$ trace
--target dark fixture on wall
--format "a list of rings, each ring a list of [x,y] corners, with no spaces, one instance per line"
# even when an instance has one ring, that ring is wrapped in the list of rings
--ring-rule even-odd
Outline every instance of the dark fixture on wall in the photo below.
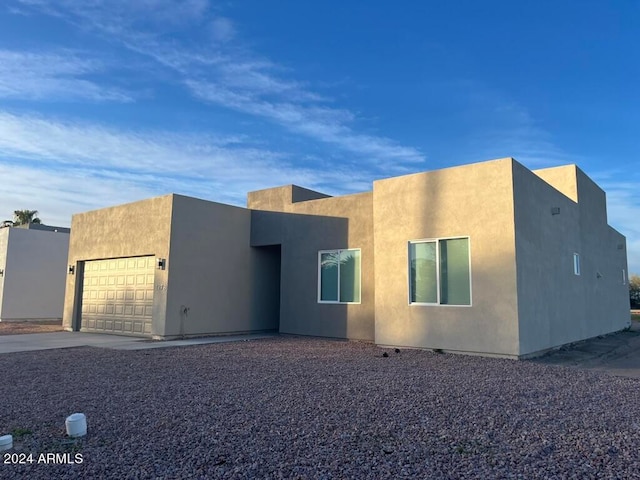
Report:
[[[618,243],[617,245],[617,249],[619,250],[623,250],[624,248],[624,247],[623,243]]]
[[[4,270],[2,269],[0,269],[0,276],[1,278],[4,274]]]
[[[162,258],[159,258],[157,261],[157,268],[164,271],[166,263],[166,259]]]
[[[560,207],[552,207],[551,210],[551,214],[554,215],[559,215],[560,213]]]
[[[69,265],[68,268],[68,274],[73,275],[75,274],[75,266],[71,265]]]

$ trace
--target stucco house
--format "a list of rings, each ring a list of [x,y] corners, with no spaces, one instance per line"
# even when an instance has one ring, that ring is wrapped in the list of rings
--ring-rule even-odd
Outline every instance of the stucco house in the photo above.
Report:
[[[531,171],[513,159],[508,158],[375,181],[371,192],[334,197],[292,185],[248,193],[247,209],[172,194],[73,216],[64,318],[66,329],[164,338],[270,330],[286,333],[364,340],[383,345],[434,349],[471,354],[524,358],[564,344],[623,329],[630,324],[625,238],[607,224],[605,193],[575,165]]]
[[[62,319],[66,281],[69,238],[69,228],[32,224],[0,228],[0,321],[8,321]]]

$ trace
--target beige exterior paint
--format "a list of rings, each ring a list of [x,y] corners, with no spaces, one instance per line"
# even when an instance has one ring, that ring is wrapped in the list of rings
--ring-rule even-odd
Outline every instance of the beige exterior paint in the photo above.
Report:
[[[625,328],[629,323],[627,288],[622,283],[622,270],[627,268],[625,238],[607,225],[605,193],[574,165],[531,172],[510,157],[492,161],[376,181],[371,192],[335,197],[291,185],[249,193],[247,209],[171,195],[74,216],[69,263],[76,266],[77,275],[69,275],[65,308],[65,326],[72,328],[78,307],[77,281],[85,261],[147,255],[166,260],[164,269],[155,269],[153,308],[153,336],[165,338],[273,329],[284,333],[366,340],[385,345],[434,349],[472,354],[522,358],[568,343]],[[471,306],[409,304],[409,241],[461,237],[469,238]],[[345,304],[330,304],[318,302],[318,251],[341,249],[361,249],[361,302]],[[573,275],[573,253],[580,253],[582,275]]]
[[[171,225],[171,236],[167,309],[164,336],[195,335],[244,332],[277,329],[277,322],[270,318],[264,318],[252,300],[257,276],[255,272],[255,260],[249,244],[251,213],[247,209],[175,195]]]
[[[520,340],[520,355],[525,356],[568,343],[623,329],[629,326],[628,286],[623,283],[623,271],[627,271],[625,237],[607,225],[605,193],[578,168],[573,165],[531,172],[515,162],[514,175],[516,215],[516,252],[518,263],[518,285]],[[580,275],[574,275],[573,256],[576,252],[580,257]],[[551,208],[559,208],[559,213],[552,214]]]
[[[0,229],[0,268],[3,272],[0,278],[0,321],[48,319],[62,319],[66,269],[66,261],[69,245],[69,230],[54,231],[54,227],[42,226],[36,229],[18,227],[4,228]]]
[[[480,354],[518,355],[518,340],[515,247],[513,212],[512,164],[510,158],[383,180],[374,182],[374,230],[376,267],[375,320],[376,344],[429,348]],[[409,276],[408,241],[445,237],[470,237],[472,306],[410,305],[408,295]]]
[[[374,341],[374,289],[373,206],[371,192],[334,198],[292,185],[250,193],[248,199],[248,208],[254,209],[251,244],[256,247],[263,245],[282,244],[280,315],[280,331],[285,333],[355,339]],[[349,249],[361,248],[361,302],[357,304],[327,304],[318,302],[318,252],[322,250]]]
[[[112,259],[147,256],[168,259],[169,250],[173,195],[168,195],[137,202],[74,215],[72,218],[70,246],[68,264],[75,267],[75,274],[67,275],[67,280],[63,324],[66,329],[71,330],[83,329],[77,322],[81,320],[81,284],[83,273],[84,262],[93,260]],[[153,314],[154,320],[151,334],[155,336],[164,336],[167,296],[168,272],[169,264],[164,270],[155,269],[155,287],[153,305]]]
[[[67,276],[64,323],[67,330],[76,330],[80,319],[80,330],[86,330],[80,315],[82,293],[80,284],[86,262],[105,259],[122,259],[154,256],[157,262],[164,259],[164,268],[154,268],[153,316],[151,332],[139,335],[164,338],[277,329],[277,322],[264,320],[251,300],[255,278],[252,271],[254,262],[249,243],[251,213],[245,209],[177,195],[168,195],[137,202],[80,214],[73,216],[69,265],[75,266],[76,274]]]

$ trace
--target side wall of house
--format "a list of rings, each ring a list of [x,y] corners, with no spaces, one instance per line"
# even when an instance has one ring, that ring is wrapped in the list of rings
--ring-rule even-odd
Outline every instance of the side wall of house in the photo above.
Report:
[[[65,288],[66,266],[69,244],[69,233],[42,230],[15,228],[5,228],[3,233],[6,238],[6,256],[4,264],[0,263],[0,268],[4,269],[2,289],[0,319],[4,321],[36,319],[62,319]]]
[[[2,318],[2,312],[4,303],[4,286],[5,282],[4,271],[6,270],[7,258],[7,252],[9,232],[9,228],[2,228],[0,231],[0,270],[3,270],[2,275],[0,275],[0,322]]]
[[[248,207],[253,209],[252,232],[252,245],[258,249],[262,246],[281,245],[280,296],[280,332],[294,334],[365,340],[372,341],[374,337],[374,265],[372,193],[366,193],[336,197],[331,197],[294,186],[288,186],[249,193]],[[361,299],[360,303],[340,304],[319,303],[318,298],[318,255],[320,250],[361,249]]]
[[[374,182],[373,200],[376,271],[375,290],[375,340],[377,344],[437,349],[475,354],[487,354],[511,357],[517,356],[519,346],[513,211],[512,158],[492,161],[389,179]],[[419,305],[409,303],[409,241],[445,237],[469,237],[471,284],[471,306]]]
[[[67,274],[63,325],[68,331],[73,329],[81,299],[80,283],[82,278],[82,267],[86,261],[144,256],[168,259],[173,195],[166,195],[136,202],[73,215],[69,248],[68,265],[75,267],[75,274]],[[153,318],[152,335],[164,335],[168,270],[154,269]]]
[[[623,329],[629,324],[628,288],[623,282],[623,270],[627,270],[625,238],[607,225],[605,193],[574,165],[559,167],[532,172],[516,164],[514,178],[519,313],[520,323],[520,351],[523,356],[534,354],[554,347]],[[580,274],[574,274],[574,254],[579,254]]]
[[[253,290],[260,287],[259,282],[263,269],[269,269],[269,259],[264,259],[250,248],[251,212],[246,209],[178,195],[174,195],[173,216],[171,222],[171,238],[170,257],[167,267],[169,273],[165,337],[271,330],[278,329],[277,321],[260,309],[263,296]]]

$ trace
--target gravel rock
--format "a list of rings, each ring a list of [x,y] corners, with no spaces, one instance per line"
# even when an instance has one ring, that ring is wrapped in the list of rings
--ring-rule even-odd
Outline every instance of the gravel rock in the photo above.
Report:
[[[14,435],[14,449],[1,453],[0,478],[18,479],[87,478],[361,479],[365,478],[506,479],[640,479],[640,381],[599,373],[526,362],[406,350],[383,359],[381,348],[365,343],[285,336],[255,341],[135,351],[80,348],[17,353],[0,355],[0,435]],[[73,440],[65,435],[64,418],[75,412],[86,413],[88,436]],[[33,455],[34,463],[16,464],[20,456]],[[59,454],[56,461],[36,462],[48,454]]]

